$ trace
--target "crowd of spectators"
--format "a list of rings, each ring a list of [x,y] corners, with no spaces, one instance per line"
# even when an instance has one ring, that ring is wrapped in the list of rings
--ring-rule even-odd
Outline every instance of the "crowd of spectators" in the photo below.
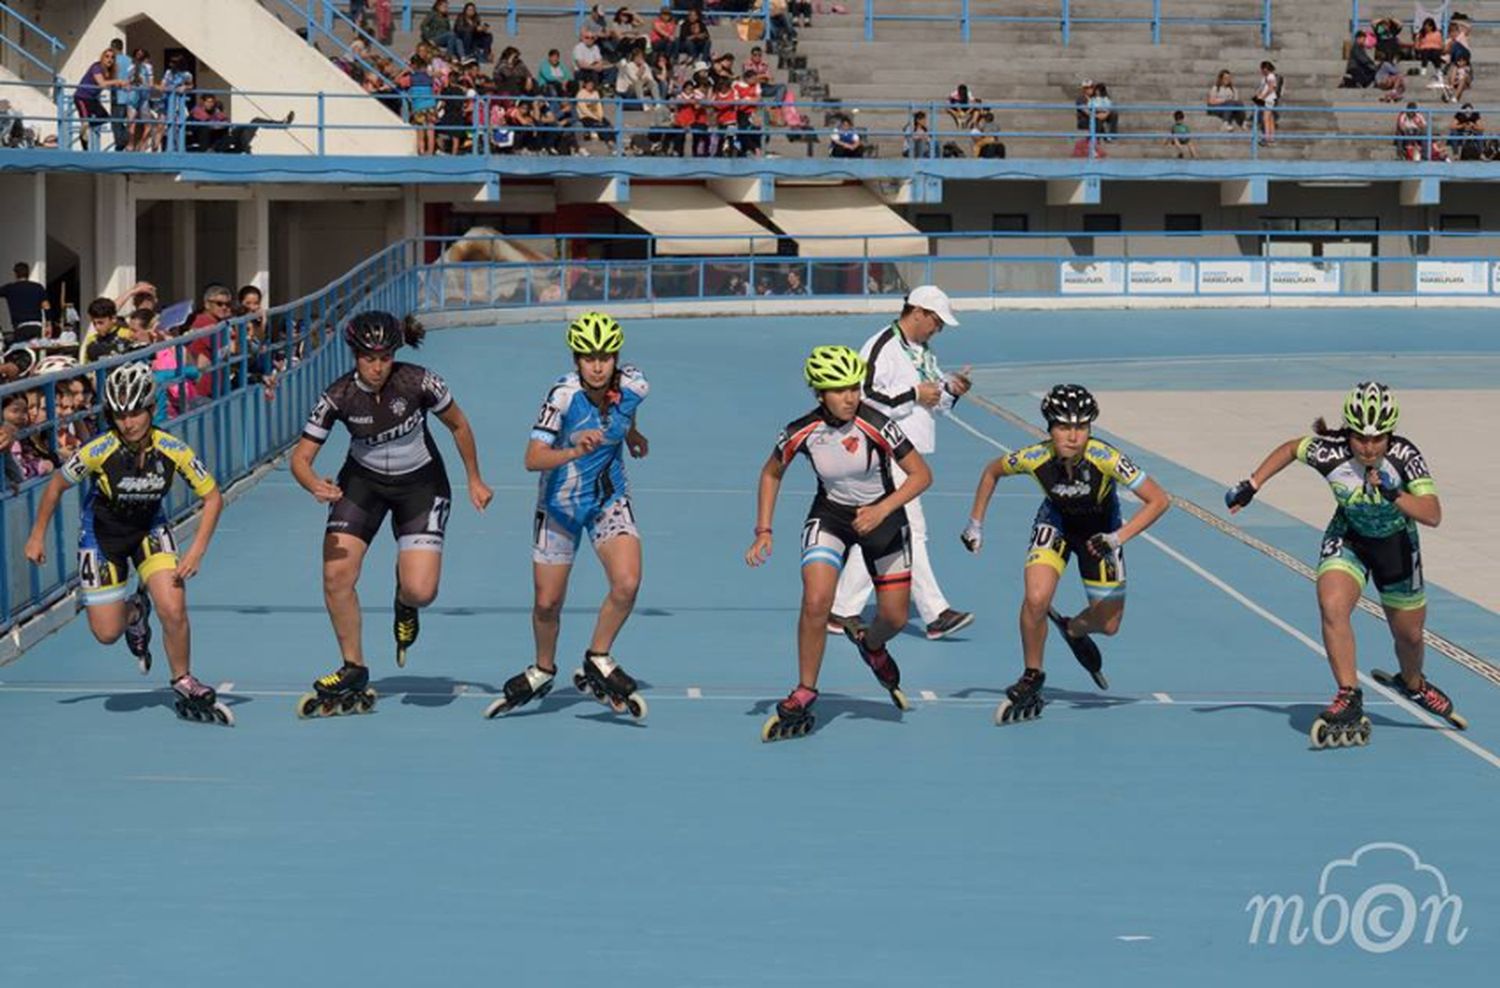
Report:
[[[76,371],[54,384],[54,407],[49,411],[46,388],[38,387],[8,394],[0,404],[0,457],[8,486],[49,473],[100,430],[94,378],[87,365],[243,316],[245,331],[205,335],[182,346],[161,348],[150,356],[158,385],[158,419],[176,416],[212,399],[217,389],[260,386],[267,401],[274,398],[281,372],[301,357],[296,348],[285,345],[289,326],[267,326],[260,288],[248,284],[235,292],[220,283],[206,285],[198,303],[183,302],[161,308],[155,286],[141,281],[116,298],[97,297],[86,306],[81,319],[71,305],[58,312],[52,307],[44,287],[30,280],[27,264],[16,264],[14,281],[0,288],[0,295],[8,304],[11,329],[0,352],[0,383],[64,371]],[[237,360],[244,346],[247,360]]]
[[[751,9],[758,0],[693,1],[683,13],[664,5],[650,19],[623,5],[610,15],[598,5],[588,11],[577,41],[569,51],[548,50],[533,71],[518,48],[508,46],[494,54],[494,31],[470,2],[454,17],[447,0],[436,0],[421,22],[416,51],[399,63],[361,37],[334,61],[356,82],[414,125],[417,154],[471,152],[477,139],[491,153],[562,155],[620,151],[631,154],[690,156],[756,156],[764,154],[771,129],[789,129],[794,140],[813,142],[812,128],[788,86],[775,82],[766,54],[796,40],[798,27],[811,23],[812,3],[770,0],[769,21]],[[864,155],[863,139],[847,117],[830,120],[830,155],[841,157]],[[733,26],[744,38],[761,40],[739,66],[732,52],[715,50],[713,32]],[[373,38],[385,44],[391,33],[381,34],[378,4],[355,3],[350,13],[374,22]],[[624,113],[641,115],[627,122]]]
[[[1449,18],[1446,35],[1432,17],[1424,17],[1408,39],[1403,36],[1408,27],[1400,19],[1389,16],[1380,17],[1358,30],[1350,43],[1341,88],[1376,88],[1382,91],[1381,101],[1396,102],[1406,97],[1406,76],[1433,76],[1427,87],[1439,91],[1442,101],[1460,103],[1473,83],[1473,59],[1471,45],[1472,20],[1462,13],[1455,13]]]
[[[158,75],[150,51],[140,46],[127,54],[124,39],[116,38],[87,69],[71,93],[79,124],[78,140],[83,149],[105,149],[104,131],[110,132],[109,148],[118,151],[167,151],[249,153],[256,132],[262,127],[289,127],[296,120],[293,112],[278,120],[256,116],[249,124],[232,125],[220,95],[197,90],[194,76],[181,51],[167,56],[164,70]]]

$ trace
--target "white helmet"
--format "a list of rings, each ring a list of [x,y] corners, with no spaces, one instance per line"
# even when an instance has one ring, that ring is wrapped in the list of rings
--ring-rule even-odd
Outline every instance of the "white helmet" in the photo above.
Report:
[[[109,373],[105,388],[105,405],[108,410],[117,415],[155,408],[156,383],[151,367],[143,362],[133,362],[119,366]]]
[[[34,374],[42,375],[58,371],[72,369],[78,365],[77,356],[65,354],[50,354],[39,359],[34,366]]]

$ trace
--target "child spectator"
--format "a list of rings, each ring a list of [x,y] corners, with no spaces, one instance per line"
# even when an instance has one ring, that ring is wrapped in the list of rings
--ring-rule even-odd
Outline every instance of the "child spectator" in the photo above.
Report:
[[[910,121],[903,130],[903,157],[912,158],[928,158],[936,156],[935,142],[931,135],[928,122],[928,114],[924,111],[915,111]]]
[[[1281,92],[1281,81],[1275,70],[1274,64],[1268,60],[1260,62],[1261,84],[1252,100],[1259,109],[1262,134],[1261,144],[1265,146],[1274,145],[1277,116],[1276,107],[1279,101]]]
[[[862,158],[865,150],[860,134],[854,127],[852,120],[849,116],[841,115],[836,119],[833,130],[830,135],[830,156],[836,158]]]
[[[429,71],[428,64],[421,54],[412,56],[405,86],[410,104],[410,121],[416,129],[416,155],[432,155],[436,153],[436,135],[434,127],[439,114],[434,80]]]
[[[1378,99],[1383,102],[1397,102],[1405,97],[1405,87],[1404,76],[1395,62],[1386,61],[1381,63],[1376,71],[1374,85],[1382,94]]]
[[[1191,131],[1183,111],[1179,110],[1174,112],[1170,135],[1164,142],[1168,146],[1176,149],[1176,156],[1179,160],[1185,156],[1195,160],[1198,156],[1196,148],[1191,136]]]

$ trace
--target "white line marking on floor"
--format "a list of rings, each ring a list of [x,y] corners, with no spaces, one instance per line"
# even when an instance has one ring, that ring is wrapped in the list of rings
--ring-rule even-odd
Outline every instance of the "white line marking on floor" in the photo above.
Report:
[[[1154,938],[1149,935],[1117,935],[1116,939],[1123,942],[1132,942],[1149,941]]]
[[[1248,609],[1326,659],[1327,655],[1320,643],[1260,605],[1174,548],[1148,532],[1141,537]],[[1404,709],[1419,721],[1437,730],[1444,737],[1485,761],[1500,770],[1500,756],[1467,738],[1444,720],[1432,715],[1377,683],[1367,673],[1360,671],[1359,677],[1367,686]],[[1009,447],[959,419],[949,411],[948,417],[964,429],[982,440],[1007,453],[1015,451]]]
[[[1162,692],[1156,692],[1151,695],[1161,704],[1171,704],[1175,702],[1169,693]]]
[[[919,693],[920,698],[925,701],[934,701],[938,700],[938,696],[934,691],[928,690],[921,690]]]
[[[692,699],[702,699],[703,695],[702,691],[700,687],[693,686],[687,688],[686,693],[687,698]]]

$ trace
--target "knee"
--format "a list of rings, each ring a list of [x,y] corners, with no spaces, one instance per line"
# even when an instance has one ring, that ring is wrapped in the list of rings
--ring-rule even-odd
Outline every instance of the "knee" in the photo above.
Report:
[[[155,612],[164,630],[174,630],[184,628],[187,624],[187,613],[185,600],[181,594],[174,594],[170,599],[156,603]]]
[[[350,592],[354,589],[358,575],[358,570],[352,567],[341,565],[325,565],[323,572],[323,587],[326,595],[338,595]]]
[[[610,592],[612,597],[621,602],[633,602],[637,596],[641,580],[640,572],[631,572],[618,575],[611,579]]]
[[[534,618],[542,622],[553,623],[559,620],[563,602],[561,595],[545,595],[539,594],[534,602],[533,613]]]
[[[433,580],[429,582],[417,582],[412,586],[408,586],[403,582],[400,589],[400,594],[404,602],[414,608],[424,608],[432,604],[438,594],[438,580]]]
[[[1123,617],[1123,612],[1118,612],[1098,620],[1098,630],[1100,634],[1107,636],[1113,636],[1117,634],[1122,623]]]
[[[1025,619],[1039,622],[1047,616],[1051,603],[1051,593],[1045,591],[1028,589],[1024,596],[1022,606],[1022,614]]]
[[[91,631],[98,642],[104,645],[111,645],[118,641],[123,634],[124,629],[123,625],[116,627],[91,627]]]
[[[801,615],[804,619],[812,621],[825,621],[832,610],[834,599],[833,592],[813,591],[805,591],[802,602]]]

